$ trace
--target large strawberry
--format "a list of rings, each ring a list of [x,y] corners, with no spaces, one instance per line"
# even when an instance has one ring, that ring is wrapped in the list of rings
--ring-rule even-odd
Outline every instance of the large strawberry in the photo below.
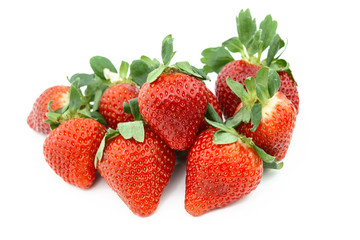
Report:
[[[128,103],[129,100],[138,96],[140,90],[134,81],[132,81],[131,77],[128,77],[129,64],[123,60],[121,64],[119,74],[111,61],[104,57],[99,56],[95,56],[90,59],[90,64],[96,76],[101,79],[108,88],[102,93],[101,98],[98,104],[98,109],[100,114],[105,118],[108,127],[116,129],[118,123],[123,122],[134,121],[133,116],[124,112],[123,105],[124,101]]]
[[[211,128],[202,132],[197,138],[189,151],[186,172],[185,208],[188,213],[194,216],[200,215],[212,209],[223,207],[231,203],[240,199],[255,189],[261,181],[263,171],[263,167],[270,167],[280,169],[283,163],[277,164],[274,158],[268,155],[261,149],[256,146],[250,139],[238,134],[235,130],[219,123],[206,120],[210,124],[220,129]]]
[[[284,94],[278,91],[280,84],[280,78],[276,71],[266,68],[261,68],[257,73],[256,80],[252,77],[246,79],[245,84],[247,91],[244,89],[243,85],[228,78],[227,82],[229,86],[242,101],[238,108],[239,110],[233,118],[229,118],[227,122],[228,126],[234,127],[240,124],[237,129],[241,133],[248,137],[252,138],[255,144],[271,155],[275,157],[278,161],[284,158],[291,141],[293,130],[295,126],[296,116],[296,111],[293,104],[288,100]]]
[[[280,91],[293,103],[298,112],[299,106],[299,97],[297,89],[297,85],[294,79],[288,64],[284,59],[280,59],[281,53],[277,55],[278,51],[284,47],[285,43],[276,32],[277,22],[272,19],[271,15],[266,16],[264,20],[260,23],[259,29],[257,29],[255,19],[252,18],[249,10],[244,11],[242,10],[239,14],[236,20],[237,24],[238,37],[231,38],[224,42],[222,47],[210,48],[206,49],[202,52],[203,58],[200,60],[205,64],[204,69],[205,72],[217,72],[218,76],[215,87],[215,92],[226,120],[234,114],[236,108],[241,101],[229,88],[225,82],[228,77],[244,85],[245,79],[250,76],[255,77],[258,70],[262,67],[267,66],[279,72],[281,83]],[[241,60],[235,60],[228,51],[241,54]],[[261,54],[268,48],[267,57],[261,61]]]
[[[163,64],[161,64],[154,70],[148,74],[147,81],[142,87],[139,94],[139,105],[142,116],[147,123],[172,149],[179,150],[186,150],[192,145],[205,114],[208,102],[206,87],[199,79],[205,79],[208,77],[201,71],[193,67],[187,62],[178,62],[173,66],[169,66],[170,60],[174,54],[172,43],[173,39],[170,34],[163,40],[162,53]]]
[[[169,180],[175,164],[175,151],[169,148],[163,140],[152,130],[147,126],[143,127],[143,122],[138,120],[138,117],[135,116],[136,121],[133,122],[119,123],[117,130],[109,129],[98,152],[98,160],[99,158],[98,168],[101,175],[109,185],[135,214],[142,216],[147,216],[154,212],[158,206],[161,195]]]
[[[92,119],[75,118],[62,123],[48,135],[44,143],[43,148],[44,155],[47,162],[54,171],[67,182],[81,188],[87,188],[91,186],[95,180],[96,172],[94,165],[95,156],[98,148],[106,132],[105,127],[98,122]]]
[[[27,122],[30,127],[36,131],[46,134],[50,133],[51,130],[49,124],[44,121],[48,119],[46,115],[48,111],[48,105],[51,100],[52,102],[50,106],[53,111],[65,107],[69,102],[69,86],[55,86],[47,89],[39,96],[33,105],[33,108],[28,117]]]

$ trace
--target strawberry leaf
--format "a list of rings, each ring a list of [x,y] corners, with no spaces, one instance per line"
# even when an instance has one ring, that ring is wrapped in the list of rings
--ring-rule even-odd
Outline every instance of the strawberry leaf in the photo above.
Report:
[[[129,69],[129,63],[125,61],[122,61],[120,67],[119,71],[119,75],[121,79],[125,79],[127,78],[127,74]]]
[[[79,88],[74,86],[78,81],[76,81],[70,86],[69,93],[69,110],[72,112],[74,112],[81,107],[82,103],[82,94]]]
[[[191,66],[189,62],[185,61],[181,62],[177,62],[174,66],[178,69],[183,73],[193,76],[201,80],[207,80],[208,78],[208,77],[204,72],[199,69],[198,69],[195,67]]]
[[[105,81],[104,70],[105,68],[109,69],[112,72],[117,73],[117,71],[116,69],[109,59],[106,58],[101,56],[95,56],[90,59],[90,63],[91,67],[96,75],[102,79],[104,79]]]
[[[91,84],[95,79],[95,75],[93,74],[76,73],[69,79],[68,79],[70,83],[75,83],[73,82],[78,81],[78,87],[82,87]]]
[[[270,97],[268,90],[261,84],[259,82],[256,86],[256,94],[258,98],[261,103],[265,104]]]
[[[146,81],[150,83],[154,82],[164,71],[166,67],[167,66],[162,65],[160,66],[156,69],[155,69],[148,74]]]
[[[230,51],[234,53],[238,53],[236,52],[243,53],[244,51],[243,46],[240,41],[238,37],[233,37],[229,39],[222,43],[222,46],[227,48]]]
[[[262,30],[260,28],[259,30],[255,32],[255,33],[249,41],[246,46],[247,52],[249,56],[253,56],[255,54],[259,52],[260,53],[262,52],[263,44],[262,40],[261,39]]]
[[[155,68],[152,67],[148,65],[148,63],[142,60],[135,60],[131,63],[130,68],[130,76],[133,81],[138,85],[141,87],[146,81],[147,78],[149,73],[155,69]]]
[[[229,87],[235,94],[237,96],[241,99],[244,100],[247,96],[248,94],[245,89],[243,85],[240,83],[233,80],[228,77],[226,80],[226,82]]]
[[[136,141],[140,142],[144,142],[145,135],[144,124],[143,126],[143,121],[136,121],[132,122],[122,122],[117,125],[117,129],[122,136],[126,139],[134,138]]]
[[[266,62],[266,66],[270,66],[275,57],[275,56],[279,50],[285,46],[285,44],[283,40],[282,40],[278,34],[276,34],[272,40],[270,44],[270,48],[269,48],[267,57]]]
[[[279,75],[275,70],[271,69],[269,69],[268,82],[268,90],[270,97],[269,95],[270,99],[279,89],[281,84],[280,80],[280,76]]]
[[[241,10],[239,14],[236,19],[237,24],[237,28],[239,39],[242,44],[246,46],[249,41],[252,37],[256,31],[257,28],[255,19],[253,19],[249,10],[249,9],[245,10]]]
[[[156,59],[155,58],[151,60],[149,57],[142,55],[144,56],[141,56],[140,60],[144,61],[149,67],[154,69],[159,67],[160,66],[160,62]]]
[[[100,144],[96,154],[95,157],[94,165],[97,170],[98,163],[100,163],[102,159],[104,150],[105,149],[106,141],[107,140],[114,137],[119,135],[119,132],[116,130],[109,128],[107,132],[103,138]]]
[[[206,118],[212,121],[218,122],[219,123],[223,123],[221,116],[219,116],[217,112],[215,110],[213,106],[209,103],[208,104],[207,109],[205,115]]]
[[[202,51],[201,55],[202,54],[203,58],[201,58],[201,62],[205,64],[206,65],[202,68],[205,73],[209,73],[214,72],[219,73],[224,66],[228,63],[234,61],[234,59],[229,52],[223,47],[217,47],[215,48],[208,48]]]
[[[165,66],[169,66],[169,64],[171,60],[175,53],[174,51],[173,53],[173,43],[174,37],[173,39],[171,34],[167,36],[163,39],[162,46],[162,50],[161,52],[163,63]]]
[[[241,107],[240,110],[235,113],[235,115],[227,119],[225,123],[226,126],[229,127],[233,128],[238,126],[239,125],[243,122],[247,123],[251,121],[250,120],[251,110],[245,107]]]
[[[275,169],[278,170],[282,169],[283,166],[283,162],[279,162],[275,161],[271,162],[270,163],[266,162],[263,161],[263,168]]]
[[[254,105],[251,109],[250,117],[251,119],[251,123],[253,126],[251,130],[253,133],[256,130],[260,123],[262,116],[262,108],[261,104],[254,104]]]
[[[227,132],[220,130],[216,132],[215,133],[213,137],[213,142],[216,144],[230,144],[235,142],[239,140],[238,137],[228,132]]]
[[[267,15],[263,21],[260,24],[259,28],[262,30],[261,39],[263,43],[263,49],[265,50],[270,44],[276,33],[277,26],[277,22],[274,20],[273,20],[271,15]]]

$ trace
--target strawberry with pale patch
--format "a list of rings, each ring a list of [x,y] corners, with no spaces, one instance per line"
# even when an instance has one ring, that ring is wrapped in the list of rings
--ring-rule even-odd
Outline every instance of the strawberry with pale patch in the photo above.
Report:
[[[33,105],[33,108],[29,115],[27,119],[28,125],[34,130],[46,134],[50,133],[51,129],[49,125],[45,121],[49,118],[47,118],[46,114],[49,110],[48,109],[48,105],[51,100],[52,102],[50,108],[55,111],[66,106],[69,102],[69,86],[55,86],[47,89],[38,97]]]
[[[214,127],[201,132],[190,149],[187,162],[186,171],[185,208],[190,215],[198,216],[210,210],[226,206],[242,198],[257,188],[262,178],[263,167],[268,167],[278,169],[282,167],[283,163],[276,163],[275,158],[265,153],[263,150],[256,146],[252,140],[242,135],[237,133],[235,129],[228,127],[221,122],[221,118],[216,122],[206,119],[207,122]]]
[[[238,36],[229,39],[222,43],[222,47],[211,48],[205,49],[202,53],[203,58],[200,60],[205,64],[204,71],[208,73],[213,72],[219,73],[215,86],[215,92],[225,119],[233,116],[237,107],[241,101],[229,88],[225,82],[228,77],[244,85],[245,79],[249,77],[255,77],[258,70],[262,67],[266,66],[279,72],[281,83],[279,90],[293,103],[297,113],[299,108],[299,97],[296,83],[289,67],[289,63],[279,57],[283,54],[277,52],[286,46],[284,42],[276,32],[277,26],[277,22],[272,19],[271,15],[267,15],[264,20],[260,23],[259,29],[257,29],[256,21],[252,17],[249,10],[241,11],[236,19],[237,25]],[[241,53],[241,60],[235,60],[230,53]],[[261,61],[261,55],[268,48],[267,57]]]
[[[258,71],[255,79],[251,77],[245,80],[246,91],[242,84],[236,82],[228,78],[227,82],[229,86],[242,101],[238,107],[238,111],[233,117],[228,119],[227,125],[233,127],[237,126],[237,130],[244,135],[253,139],[254,143],[270,155],[275,156],[278,161],[282,160],[285,156],[291,141],[293,131],[295,126],[296,118],[296,110],[290,100],[282,93],[278,91],[280,84],[280,78],[276,71],[267,68],[263,68]]]

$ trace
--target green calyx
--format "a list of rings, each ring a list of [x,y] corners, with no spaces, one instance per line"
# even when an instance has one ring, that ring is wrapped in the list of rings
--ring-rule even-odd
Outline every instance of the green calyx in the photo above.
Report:
[[[187,61],[178,62],[173,65],[169,65],[172,59],[176,52],[173,49],[173,40],[172,35],[167,35],[162,42],[161,57],[162,55],[162,63],[156,59],[151,59],[147,56],[143,56],[138,60],[133,61],[130,66],[131,71],[130,76],[140,87],[146,82],[150,83],[155,81],[163,73],[170,73],[179,72],[196,77],[200,80],[209,80],[208,76],[201,70],[191,65]]]
[[[96,111],[93,110],[93,105],[91,105],[89,99],[81,93],[80,86],[86,83],[84,79],[89,78],[90,80],[91,76],[90,75],[82,74],[84,76],[78,76],[81,74],[77,74],[77,76],[74,75],[70,80],[71,84],[69,91],[69,103],[62,108],[55,110],[57,111],[52,111],[51,107],[52,101],[48,102],[48,113],[45,115],[49,118],[45,122],[49,124],[51,129],[54,129],[60,125],[61,123],[74,118],[91,118],[99,122],[104,125],[106,124],[106,121],[102,115]]]
[[[251,120],[253,127],[250,131],[255,131],[259,125],[262,118],[262,109],[267,106],[268,102],[274,95],[278,90],[280,86],[280,78],[278,74],[275,70],[265,67],[260,69],[259,69],[256,76],[256,80],[252,77],[250,77],[245,80],[245,84],[246,90],[242,84],[233,80],[229,78],[226,81],[231,90],[240,98],[242,102],[242,106],[238,112],[232,117],[227,120],[225,124],[229,127],[234,127],[238,126],[242,122],[249,123]]]
[[[138,104],[138,99],[134,98],[129,101],[129,103],[124,102],[124,111],[130,114],[133,114],[135,121],[131,122],[124,122],[118,123],[116,130],[110,128],[105,135],[97,151],[94,164],[96,169],[98,164],[101,161],[107,140],[114,137],[121,135],[126,139],[133,139],[139,142],[144,142],[145,136],[144,122],[141,116]]]
[[[277,26],[277,22],[272,19],[271,15],[267,15],[264,20],[260,24],[258,29],[255,18],[252,18],[250,11],[248,10],[241,10],[239,14],[236,18],[238,36],[230,38],[222,43],[222,46],[203,50],[201,61],[205,64],[203,70],[207,73],[214,72],[219,73],[222,68],[228,63],[234,61],[234,59],[230,53],[240,53],[242,59],[248,62],[262,67],[266,66],[279,71],[289,71],[289,65],[284,59],[279,59],[282,53],[278,52],[285,47],[285,43],[276,32]],[[263,52],[267,50],[267,55],[265,59],[261,59]]]
[[[283,162],[277,162],[275,157],[272,156],[268,154],[262,149],[256,146],[252,139],[238,133],[234,128],[230,127],[225,124],[224,123],[210,120],[207,118],[205,118],[205,121],[210,125],[214,127],[220,129],[214,134],[213,141],[216,144],[230,144],[239,141],[252,147],[261,159],[262,159],[264,168],[281,169],[283,166]]]

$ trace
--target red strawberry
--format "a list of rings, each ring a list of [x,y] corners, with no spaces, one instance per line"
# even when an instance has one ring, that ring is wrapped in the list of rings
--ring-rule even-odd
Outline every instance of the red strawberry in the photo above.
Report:
[[[273,156],[278,160],[282,160],[285,156],[290,143],[296,120],[296,111],[293,104],[281,92],[277,92],[280,85],[280,78],[274,70],[263,68],[258,71],[256,83],[253,77],[246,79],[245,84],[248,88],[248,92],[245,91],[241,84],[229,79],[227,81],[230,87],[243,101],[238,108],[240,110],[236,117],[240,117],[242,122],[238,121],[240,124],[237,129],[239,132],[252,139],[257,146],[261,148],[267,153]],[[233,119],[237,119],[234,115]]]
[[[117,131],[110,129],[110,135],[105,138],[111,138],[106,141],[106,146],[103,151],[103,155],[98,166],[101,175],[109,185],[135,214],[142,216],[147,216],[153,213],[158,206],[161,195],[169,180],[175,164],[175,151],[169,148],[163,140],[158,136],[148,127],[145,128],[142,137],[131,136],[124,137],[118,134],[122,134],[126,136],[126,131],[131,128],[138,132],[143,127],[141,121],[122,123],[118,126],[125,126]],[[135,126],[131,127],[132,123]],[[112,137],[111,134],[116,134]]]
[[[88,188],[93,184],[96,174],[96,170],[94,166],[95,156],[102,139],[106,132],[106,128],[98,122],[92,119],[74,118],[61,124],[48,135],[44,143],[43,150],[46,161],[55,172],[67,182],[81,188]]]
[[[48,111],[48,102],[53,101],[50,108],[54,111],[63,107],[67,105],[69,101],[69,86],[55,86],[47,89],[38,97],[33,106],[33,108],[28,117],[27,122],[30,127],[36,131],[46,134],[50,133],[51,130],[48,123],[43,122],[48,119],[46,115]]]
[[[212,105],[214,109],[219,116],[221,119],[222,117],[222,112],[219,104],[215,95],[211,91],[210,89],[206,88],[208,103]],[[206,123],[204,119],[199,129],[199,131],[202,131],[211,127],[211,126]]]
[[[110,128],[116,129],[118,122],[128,122],[134,120],[133,116],[124,112],[123,103],[128,101],[133,98],[137,97],[140,91],[138,87],[133,84],[127,83],[121,83],[109,87],[104,93],[100,101],[99,108],[99,112],[103,115],[106,120],[107,124]]]
[[[263,169],[262,160],[252,147],[245,142],[239,139],[232,143],[222,145],[213,143],[214,134],[218,131],[215,127],[200,133],[189,152],[186,170],[185,208],[188,213],[194,216],[200,215],[212,209],[223,207],[231,203],[240,199],[255,189],[261,181]]]
[[[142,69],[151,69],[157,67],[150,72],[137,73],[138,76],[147,75],[146,81],[141,88],[138,99],[141,114],[143,118],[147,123],[172,149],[179,150],[186,150],[192,145],[201,124],[204,118],[208,103],[208,98],[205,85],[199,79],[208,79],[206,75],[200,70],[192,66],[187,62],[179,62],[172,66],[169,66],[171,59],[175,53],[172,46],[173,38],[169,35],[163,39],[162,52],[162,56],[163,64],[156,60],[151,60],[145,57],[132,64],[132,69],[136,68],[136,64],[142,65]]]
[[[169,72],[163,74],[157,78],[157,80],[151,83],[147,82],[142,87],[139,94],[139,105],[142,116],[149,125],[172,149],[181,150],[185,150],[189,148],[195,139],[198,130],[203,120],[208,103],[205,85],[196,78],[182,73],[173,73]]]
[[[205,49],[202,53],[203,57],[201,62],[205,63],[204,70],[207,72],[217,72],[218,76],[216,84],[216,94],[222,110],[226,119],[234,115],[236,108],[241,101],[226,85],[226,80],[228,77],[244,85],[244,80],[248,77],[255,77],[258,70],[262,67],[267,66],[279,72],[281,83],[280,91],[293,103],[297,112],[299,108],[299,97],[296,83],[289,68],[289,64],[284,60],[279,58],[281,53],[275,57],[278,51],[285,45],[283,40],[276,34],[277,22],[272,20],[272,17],[269,15],[261,22],[258,31],[255,20],[251,16],[249,10],[244,11],[242,10],[237,18],[238,35],[240,36],[231,38],[223,43],[223,47]],[[235,60],[228,51],[241,53],[242,60]],[[261,61],[261,53],[269,47],[267,58]]]

